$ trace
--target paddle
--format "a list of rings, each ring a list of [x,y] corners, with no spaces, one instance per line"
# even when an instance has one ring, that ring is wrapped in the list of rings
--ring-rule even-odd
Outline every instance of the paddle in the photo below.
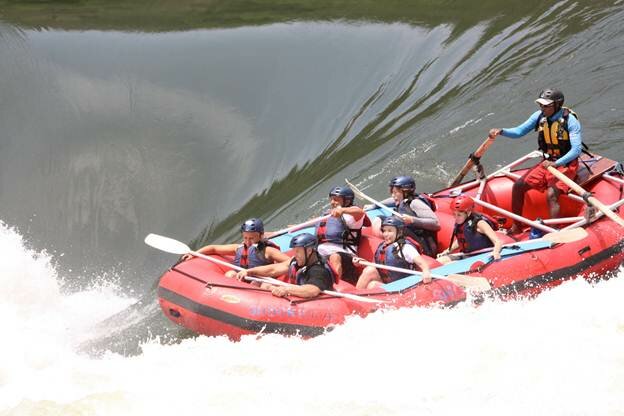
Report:
[[[564,183],[590,204],[599,210],[605,215],[622,227],[624,227],[624,220],[616,214],[610,209],[579,185],[550,165],[547,170]]]
[[[589,235],[586,230],[582,228],[576,228],[572,229],[567,229],[548,233],[537,239],[509,243],[502,245],[502,248],[512,248],[516,246],[518,247],[522,245],[522,243],[533,243],[541,241],[545,241],[554,244],[559,244],[575,242],[585,238]],[[490,247],[467,253],[457,252],[459,253],[450,253],[449,257],[453,259],[466,257],[478,254],[489,252],[493,250],[493,247]],[[540,247],[542,248],[549,248],[550,246]]]
[[[431,277],[442,280],[447,280],[452,282],[467,289],[477,291],[483,291],[492,289],[489,283],[484,277],[476,277],[458,274],[450,274],[446,276],[432,273]],[[409,275],[422,275],[422,273],[413,270],[390,266],[383,265],[362,260],[360,260],[359,264],[370,266],[381,269],[395,271],[405,273]]]
[[[378,206],[385,210],[392,215],[402,218],[401,214],[395,210],[387,206],[381,202],[374,199],[365,194],[354,185],[346,179],[344,180],[347,184],[354,192],[357,196],[366,200]]]
[[[574,242],[581,240],[587,237],[588,233],[586,229],[582,228],[576,228],[572,229],[567,229],[553,232],[545,234],[541,237],[537,239],[531,240],[532,241],[541,240],[548,241],[554,244],[560,244]]]
[[[144,240],[146,244],[162,251],[178,255],[189,254],[239,271],[244,269],[243,268],[204,254],[192,250],[184,243],[171,238],[155,234],[148,234]],[[386,301],[377,299],[369,298],[351,294],[327,290],[321,292],[332,296],[345,298],[357,301],[372,303],[385,303]],[[247,276],[246,279],[252,281],[264,282],[276,285],[285,286],[294,286],[290,284],[276,279]]]
[[[556,229],[536,221],[531,220],[501,208],[493,204],[489,203],[485,201],[472,198],[475,204],[479,205],[487,209],[489,209],[510,218],[523,223],[547,233],[556,231]]]
[[[450,185],[452,187],[459,185],[465,176],[469,171],[475,164],[475,160],[478,161],[483,155],[491,145],[495,139],[488,136],[488,138],[478,147],[476,151],[471,154],[464,166],[457,175]]]
[[[328,219],[331,215],[327,215],[315,218],[314,218],[302,223],[295,225],[273,232],[271,232],[268,238],[272,238],[295,231],[308,226],[313,225],[324,220]]]

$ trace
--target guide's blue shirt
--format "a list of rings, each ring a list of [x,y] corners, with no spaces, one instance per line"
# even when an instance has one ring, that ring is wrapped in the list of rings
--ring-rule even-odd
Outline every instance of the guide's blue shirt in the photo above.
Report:
[[[567,125],[570,143],[571,147],[570,151],[555,161],[555,166],[564,166],[578,158],[580,156],[582,149],[581,125],[577,118],[570,114],[567,121]],[[522,137],[534,130],[542,114],[539,110],[534,113],[523,123],[515,127],[502,129],[500,135],[514,139]],[[563,108],[548,118],[549,124],[557,120],[563,116]]]

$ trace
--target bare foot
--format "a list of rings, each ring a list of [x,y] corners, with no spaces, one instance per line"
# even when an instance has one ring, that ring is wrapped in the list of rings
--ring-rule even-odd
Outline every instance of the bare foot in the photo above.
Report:
[[[509,235],[513,235],[518,234],[522,232],[521,228],[516,224],[518,223],[514,223],[509,229],[507,233]]]

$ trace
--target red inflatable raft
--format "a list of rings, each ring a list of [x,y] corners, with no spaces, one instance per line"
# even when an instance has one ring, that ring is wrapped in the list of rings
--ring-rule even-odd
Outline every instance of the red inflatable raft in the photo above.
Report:
[[[441,277],[428,284],[422,283],[418,274],[369,290],[357,290],[349,283],[342,281],[335,286],[338,295],[322,294],[315,299],[279,298],[256,286],[224,277],[227,267],[197,257],[177,264],[161,277],[158,289],[159,303],[165,315],[174,322],[200,334],[213,335],[226,335],[236,340],[245,334],[272,333],[309,337],[319,335],[353,315],[364,316],[379,309],[424,306],[452,306],[467,299],[466,289],[441,278],[447,275],[458,274],[488,279],[490,289],[469,298],[477,301],[490,296],[504,299],[521,296],[533,296],[545,289],[579,276],[589,279],[607,277],[624,262],[624,228],[598,210],[587,212],[587,193],[584,198],[571,194],[560,196],[561,218],[550,219],[544,194],[532,190],[527,193],[524,212],[518,219],[527,225],[525,232],[512,238],[498,232],[504,244],[501,260],[493,261],[489,253],[478,253],[444,265],[429,258],[432,271]],[[485,177],[431,194],[436,199],[438,215],[442,228],[438,234],[439,250],[443,250],[448,246],[454,222],[449,206],[452,198],[461,193],[473,197],[478,209],[497,219],[503,228],[510,226],[511,192],[513,182],[533,164],[540,153],[534,152]],[[621,218],[624,214],[624,176],[619,164],[601,156],[584,157],[576,182]],[[365,228],[358,255],[369,259],[380,241]],[[273,239],[283,248],[287,247],[291,238],[307,228]],[[547,233],[543,238],[530,239],[530,228]],[[366,211],[370,217],[387,214],[381,209]],[[342,294],[358,295],[353,298],[339,297]]]

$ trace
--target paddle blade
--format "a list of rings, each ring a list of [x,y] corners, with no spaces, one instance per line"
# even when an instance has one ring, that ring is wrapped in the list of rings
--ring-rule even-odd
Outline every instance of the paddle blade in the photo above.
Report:
[[[469,290],[478,291],[484,291],[491,290],[491,286],[489,282],[484,278],[458,274],[450,274],[445,278],[452,282]]]
[[[586,229],[582,228],[574,228],[572,229],[564,230],[548,233],[542,236],[542,239],[551,242],[555,244],[564,243],[568,243],[578,241],[583,239],[588,236]]]
[[[182,255],[190,252],[191,250],[187,245],[179,241],[170,238],[155,234],[150,234],[146,236],[144,241],[146,244],[162,251],[174,254]]]
[[[333,296],[340,297],[356,301],[368,303],[388,303],[384,300],[360,296],[353,294],[346,293],[326,290],[324,290],[323,293]]]
[[[361,197],[362,193],[357,186],[353,185],[349,180],[345,178],[345,182],[353,191],[356,195],[356,196]]]
[[[464,166],[456,176],[449,186],[453,187],[459,185],[465,176],[470,170],[474,165],[473,157],[480,158],[494,142],[494,138],[488,137],[477,149],[473,154],[471,154]]]

